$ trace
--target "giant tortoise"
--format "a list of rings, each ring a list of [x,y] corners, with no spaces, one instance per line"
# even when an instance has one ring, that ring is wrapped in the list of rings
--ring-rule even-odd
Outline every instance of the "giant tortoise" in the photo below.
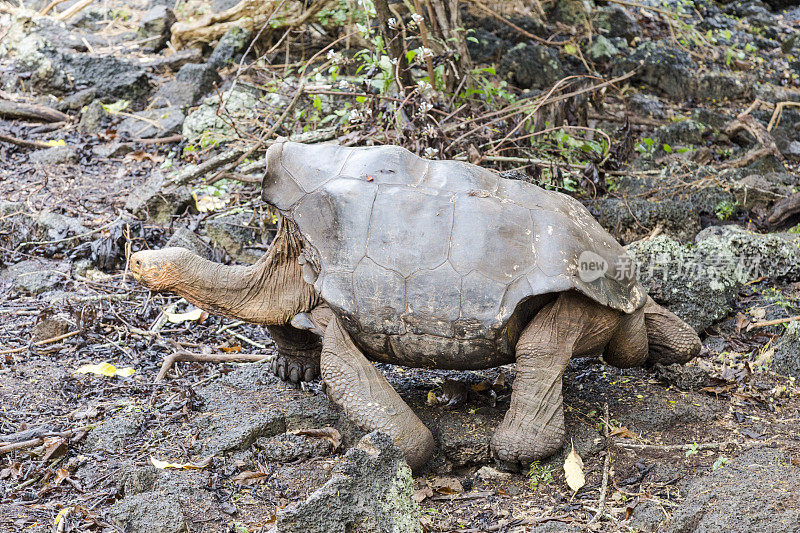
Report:
[[[262,197],[283,215],[278,233],[267,253],[254,266],[227,266],[207,261],[180,247],[133,253],[129,266],[135,277],[151,289],[176,292],[205,310],[267,326],[279,350],[272,368],[283,380],[310,380],[320,371],[330,396],[364,431],[383,430],[396,441],[413,469],[426,463],[435,445],[431,433],[370,361],[420,368],[479,369],[517,363],[510,407],[491,441],[493,453],[503,462],[524,464],[551,455],[562,446],[565,434],[562,400],[562,375],[570,357],[602,353],[606,362],[619,367],[688,361],[698,353],[701,344],[695,332],[675,315],[654,302],[641,287],[622,247],[596,222],[585,207],[572,197],[517,180],[505,179],[488,170],[463,162],[426,160],[395,146],[348,148],[332,145],[305,145],[281,140],[269,148]]]

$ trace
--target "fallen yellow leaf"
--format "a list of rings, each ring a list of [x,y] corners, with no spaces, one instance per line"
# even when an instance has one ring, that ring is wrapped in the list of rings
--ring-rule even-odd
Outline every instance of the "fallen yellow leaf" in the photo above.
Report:
[[[88,373],[110,377],[117,376],[128,377],[135,373],[135,369],[131,367],[119,368],[120,369],[109,363],[106,362],[93,365],[83,365],[77,369],[76,373]]]
[[[571,451],[567,456],[564,463],[564,469],[566,481],[569,487],[575,492],[576,492],[585,485],[585,479],[583,469],[583,462],[580,456],[576,452],[573,444]]]
[[[54,520],[54,526],[58,526],[71,511],[73,509],[69,507],[65,507],[59,511]]]
[[[57,140],[49,140],[44,142],[44,145],[45,144],[52,147],[59,146],[65,146],[66,144],[64,140],[63,139],[59,139]]]

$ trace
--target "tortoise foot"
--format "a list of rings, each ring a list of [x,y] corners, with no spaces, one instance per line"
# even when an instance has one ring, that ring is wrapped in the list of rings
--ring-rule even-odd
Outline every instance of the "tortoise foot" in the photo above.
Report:
[[[548,425],[538,428],[529,428],[525,430],[510,427],[503,423],[495,433],[491,441],[491,448],[495,457],[503,468],[511,470],[517,470],[521,467],[526,467],[535,461],[541,460],[555,454],[562,448],[565,436],[565,430],[563,425]]]
[[[271,372],[282,380],[295,384],[311,381],[320,376],[320,362],[319,357],[306,357],[282,355],[278,354],[271,362]]]

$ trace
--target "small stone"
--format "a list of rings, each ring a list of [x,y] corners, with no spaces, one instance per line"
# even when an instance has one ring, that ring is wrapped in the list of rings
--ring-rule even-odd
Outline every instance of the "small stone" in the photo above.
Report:
[[[658,97],[651,95],[642,93],[638,93],[626,100],[631,111],[635,113],[654,118],[664,118],[666,115],[663,104]]]
[[[214,244],[223,248],[230,256],[239,261],[251,264],[256,262],[264,253],[250,248],[253,244],[262,243],[262,236],[260,228],[252,221],[252,217],[242,214],[237,214],[209,220],[206,225],[206,233]]]
[[[100,425],[91,430],[86,438],[86,446],[91,451],[98,451],[103,450],[115,452],[122,450],[130,438],[139,434],[144,420],[141,413],[120,413],[111,418],[106,420]]]
[[[36,342],[51,339],[70,332],[71,327],[70,323],[63,317],[59,316],[47,316],[39,319],[33,329],[31,336],[31,342]]]
[[[141,185],[135,188],[129,195],[125,205],[126,210],[141,218],[149,218],[157,222],[162,223],[169,221],[171,217],[184,211],[187,206],[191,204],[192,200],[191,192],[184,186],[175,186],[168,181],[162,172],[156,171]]]
[[[564,77],[564,71],[555,50],[542,45],[521,43],[512,48],[502,57],[499,67],[499,74],[521,89],[542,89],[550,86],[560,79]]]
[[[235,25],[224,34],[215,47],[207,62],[209,66],[215,69],[220,69],[230,62],[238,61],[242,53],[248,45],[252,36],[252,31]]]
[[[56,106],[59,111],[77,111],[90,104],[96,97],[97,92],[94,87],[90,87],[67,96],[60,101]]]
[[[183,126],[183,136],[186,141],[193,142],[208,132],[219,138],[229,137],[234,135],[230,122],[252,116],[258,104],[258,97],[248,89],[239,85],[235,89],[227,91],[221,95],[224,103],[220,111],[220,96],[216,95],[206,98],[200,106],[192,113],[187,116]],[[219,116],[220,112],[225,113],[228,117],[225,121]]]
[[[600,35],[595,38],[593,45],[588,50],[588,54],[591,59],[595,61],[607,61],[614,57],[616,57],[620,52],[613,44],[610,40],[603,36]]]
[[[2,275],[1,280],[10,281],[12,290],[29,294],[38,295],[55,288],[60,284],[64,277],[55,271],[49,263],[45,263],[34,260],[25,260],[10,266]]]
[[[635,79],[659,89],[672,98],[684,98],[692,94],[697,84],[698,67],[689,54],[682,50],[670,47],[668,43],[653,41],[645,41],[637,47],[631,55],[616,62],[613,71],[615,75],[620,75],[637,68]]]
[[[138,35],[140,39],[149,39],[143,46],[145,50],[154,51],[159,50],[165,46],[171,35],[170,28],[177,20],[172,10],[163,5],[156,5],[144,14],[139,24]]]
[[[130,138],[151,138],[168,136],[180,132],[184,121],[185,117],[178,107],[170,107],[168,108],[153,109],[135,113],[133,117],[126,118],[118,127],[118,132]]]
[[[782,152],[785,157],[796,160],[800,160],[800,141],[791,141],[787,146],[787,148]]]
[[[121,158],[134,151],[133,145],[128,143],[114,142],[110,143],[93,146],[92,148],[92,153],[99,158],[108,159]]]
[[[185,248],[202,257],[210,259],[211,253],[210,246],[195,233],[186,228],[178,228],[166,243],[166,247],[180,247]]]
[[[76,150],[74,148],[67,146],[52,146],[54,147],[36,151],[30,154],[30,160],[33,162],[44,165],[56,165],[76,162],[78,158]]]
[[[619,37],[630,41],[641,35],[642,31],[637,21],[625,7],[617,5],[612,5],[607,8],[604,14],[601,18],[601,27],[607,27],[609,37]]]
[[[98,133],[109,119],[110,115],[104,108],[100,100],[94,100],[82,110],[79,125],[80,129],[89,134],[94,134]]]
[[[791,376],[796,378],[800,378],[800,322],[794,321],[788,324],[784,333],[776,345],[772,360],[772,370],[780,374]]]

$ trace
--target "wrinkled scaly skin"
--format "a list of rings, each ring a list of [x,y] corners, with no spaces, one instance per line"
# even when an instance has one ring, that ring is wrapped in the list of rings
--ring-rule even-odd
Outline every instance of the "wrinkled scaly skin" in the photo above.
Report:
[[[341,237],[328,227],[308,237],[290,208],[306,195],[291,174],[286,179],[286,166],[314,167],[313,158],[296,157],[285,163],[282,142],[269,149],[264,197],[284,214],[277,237],[264,257],[251,267],[223,266],[200,258],[179,247],[133,253],[129,266],[137,280],[154,290],[175,292],[205,310],[267,326],[279,350],[272,369],[280,378],[295,382],[312,379],[321,372],[332,400],[342,406],[349,418],[367,431],[379,430],[387,433],[404,452],[411,468],[418,469],[431,457],[435,444],[430,432],[369,360],[439,368],[486,368],[509,363],[507,352],[492,343],[502,340],[510,345],[517,370],[510,408],[492,440],[492,451],[503,464],[511,467],[547,457],[560,449],[565,438],[561,383],[562,375],[570,357],[603,353],[606,362],[619,367],[687,362],[701,350],[696,333],[676,316],[644,295],[635,279],[627,278],[622,286],[604,280],[599,289],[582,282],[567,286],[565,274],[553,279],[554,289],[540,291],[522,311],[515,311],[498,337],[454,339],[463,346],[440,359],[409,353],[408,346],[430,337],[395,335],[399,349],[371,346],[363,332],[354,339],[353,332],[382,323],[327,298],[319,276],[319,235]],[[585,239],[587,247],[611,239],[588,215],[559,197],[543,195],[567,206],[580,231],[590,232]],[[405,164],[417,171],[427,164],[414,155],[392,149],[401,159],[377,165],[394,166],[387,174],[395,181],[404,179]],[[357,152],[362,173],[380,181],[384,167],[369,168],[369,148]],[[343,172],[350,155],[339,156],[338,147],[320,147],[320,167],[340,158]],[[473,177],[483,169],[461,166],[455,166],[448,185],[458,187],[459,170]],[[333,186],[334,194],[353,194],[360,182],[348,178],[342,186]],[[300,179],[308,190],[311,182],[327,177],[308,169],[309,175]],[[449,294],[434,282],[427,290],[436,295]],[[380,306],[382,287],[377,286],[371,298]],[[487,197],[486,191],[470,192],[469,197]],[[464,293],[460,294],[462,321],[465,307]],[[513,242],[513,233],[504,232],[505,242]],[[305,225],[314,212],[305,211]],[[422,351],[437,352],[417,343]],[[465,355],[473,342],[477,348]],[[569,270],[559,266],[555,273]],[[333,248],[328,241],[326,254]]]

